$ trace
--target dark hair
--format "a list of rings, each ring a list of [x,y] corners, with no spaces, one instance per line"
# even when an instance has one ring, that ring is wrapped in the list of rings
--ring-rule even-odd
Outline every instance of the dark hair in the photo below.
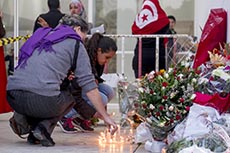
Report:
[[[49,9],[58,9],[60,6],[60,1],[58,0],[48,0],[48,5]]]
[[[78,15],[74,14],[75,15],[66,15],[63,17],[62,18],[59,22],[59,23],[63,25],[67,25],[73,27],[79,26],[81,27],[81,31],[87,33],[89,31],[88,27],[88,23],[82,18]]]
[[[168,18],[174,20],[174,22],[176,22],[176,18],[172,15],[169,15]]]
[[[112,51],[116,52],[117,50],[117,46],[115,41],[111,38],[107,36],[103,36],[102,34],[98,33],[94,33],[90,39],[86,42],[86,47],[88,54],[90,58],[91,64],[92,64],[96,61],[92,61],[96,59],[97,53],[98,48],[101,48],[102,53],[107,53]]]

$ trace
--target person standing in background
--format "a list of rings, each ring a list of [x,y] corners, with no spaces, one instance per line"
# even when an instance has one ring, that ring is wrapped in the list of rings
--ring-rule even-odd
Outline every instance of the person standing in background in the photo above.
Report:
[[[132,28],[132,34],[148,35],[151,34],[166,34],[168,30],[169,26],[169,20],[166,14],[163,9],[162,9],[158,0],[143,0],[142,8],[140,12],[137,14],[133,24],[131,28]],[[156,70],[155,66],[156,56],[155,58],[156,43],[156,39],[154,38],[143,38],[142,41],[142,65],[140,75],[139,72],[139,66],[138,68],[139,60],[138,54],[139,52],[139,41],[138,39],[134,50],[134,55],[132,63],[132,65],[134,72],[136,78],[140,77],[146,74],[146,73],[150,73],[152,70]],[[164,38],[160,38],[159,43],[159,70],[161,69],[165,69],[166,65],[165,64],[165,53]]]
[[[12,111],[12,110],[8,104],[7,100],[6,99],[6,88],[7,80],[6,69],[4,57],[4,51],[3,46],[0,46],[0,113],[6,113]],[[0,10],[0,38],[3,38],[4,37],[6,32],[2,22],[3,13]]]
[[[40,14],[37,18],[34,25],[33,32],[35,32],[38,28],[42,27],[41,23],[40,23],[41,21],[39,20],[45,20],[49,26],[49,27],[54,28],[58,25],[59,21],[65,14],[61,13],[60,8],[60,1],[58,0],[49,0],[47,1],[49,9],[49,11],[48,12],[44,14]]]
[[[69,5],[69,10],[71,15],[76,14],[80,16],[81,16],[85,21],[87,17],[85,9],[83,3],[82,4],[81,0],[71,0],[71,1]]]
[[[166,39],[167,45],[167,66],[168,68],[171,64],[173,60],[174,62],[174,56],[177,49],[178,48],[180,48],[180,45],[178,44],[174,44],[174,42],[176,42],[175,38],[171,37]],[[168,17],[169,21],[169,28],[167,32],[167,34],[174,35],[172,34],[177,34],[177,33],[174,28],[175,28],[176,23],[176,19],[173,15],[169,15]],[[176,47],[173,46],[175,45]]]
[[[87,19],[87,17],[85,9],[83,3],[82,4],[81,0],[71,0],[69,4],[69,7],[70,15],[74,15],[74,14],[78,15],[86,21]],[[38,18],[38,22],[35,23],[39,24],[40,27],[49,27],[53,28],[49,23],[46,18],[45,18],[41,16]],[[89,30],[90,29],[94,26],[93,25],[92,23],[88,23]]]
[[[87,16],[84,5],[83,4],[81,0],[71,0],[70,4],[69,5],[69,10],[71,15],[76,14],[80,16],[85,20],[87,21]],[[91,32],[92,27],[93,29],[93,25],[92,23],[88,23],[89,29],[90,29],[88,34],[94,34],[92,33]]]
[[[176,19],[173,15],[169,15],[168,17],[169,21],[169,32],[167,33],[172,34],[177,34],[177,33],[174,28],[175,28],[176,23]]]

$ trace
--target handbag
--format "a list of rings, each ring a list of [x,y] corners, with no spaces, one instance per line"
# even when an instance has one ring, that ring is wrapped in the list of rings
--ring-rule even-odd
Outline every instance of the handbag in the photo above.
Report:
[[[77,41],[75,45],[75,49],[73,61],[71,66],[69,70],[68,71],[67,75],[63,81],[62,82],[60,86],[60,90],[66,90],[68,87],[70,83],[70,80],[68,78],[71,74],[71,73],[75,71],[76,67],[77,57],[78,57],[79,45],[79,41]]]

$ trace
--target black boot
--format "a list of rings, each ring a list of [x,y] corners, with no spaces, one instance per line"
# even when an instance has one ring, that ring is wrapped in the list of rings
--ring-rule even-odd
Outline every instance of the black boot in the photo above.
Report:
[[[40,144],[40,140],[35,137],[34,136],[32,132],[30,132],[27,138],[27,142],[31,144]]]
[[[38,124],[34,131],[33,132],[33,136],[39,140],[41,141],[39,142],[43,145],[41,146],[48,146],[46,147],[50,146],[54,146],[55,144],[55,143],[52,138],[51,138],[49,133],[48,133],[46,129],[42,124]]]

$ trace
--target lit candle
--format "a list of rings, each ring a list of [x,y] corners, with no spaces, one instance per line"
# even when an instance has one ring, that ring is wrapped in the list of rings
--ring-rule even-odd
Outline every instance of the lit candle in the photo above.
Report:
[[[120,125],[117,125],[118,129],[117,131],[118,135],[118,138],[120,138]]]

